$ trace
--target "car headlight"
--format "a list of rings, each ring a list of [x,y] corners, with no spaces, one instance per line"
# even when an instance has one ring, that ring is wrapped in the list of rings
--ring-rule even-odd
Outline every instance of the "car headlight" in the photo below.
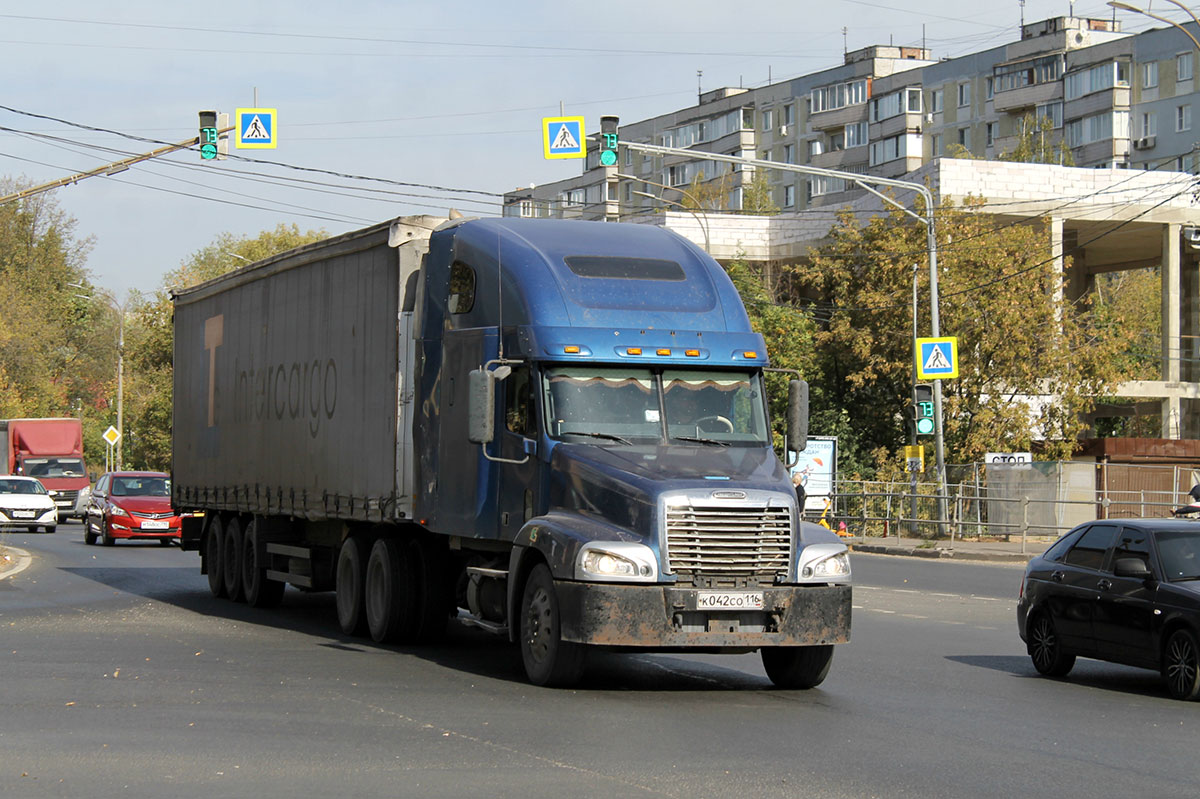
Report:
[[[657,580],[657,563],[652,550],[646,545],[630,542],[596,542],[583,545],[576,561],[576,579],[591,581],[632,582],[652,582]]]
[[[797,576],[800,581],[849,583],[851,572],[848,549],[839,543],[810,544],[800,552],[797,565]]]
[[[129,518],[129,515],[127,511],[118,505],[110,505],[108,512],[110,516],[119,516]]]

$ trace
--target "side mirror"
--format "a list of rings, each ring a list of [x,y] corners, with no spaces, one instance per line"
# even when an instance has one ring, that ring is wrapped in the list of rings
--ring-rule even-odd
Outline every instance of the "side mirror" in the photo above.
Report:
[[[470,371],[468,385],[468,438],[470,442],[478,444],[488,444],[494,440],[495,408],[495,378],[491,372],[483,368]]]
[[[807,382],[802,380],[789,380],[787,426],[786,431],[788,451],[799,452],[806,448],[808,433],[809,397],[809,387]]]
[[[1116,560],[1114,567],[1114,574],[1119,577],[1134,579],[1145,580],[1152,579],[1153,575],[1146,563],[1139,558],[1120,558]]]

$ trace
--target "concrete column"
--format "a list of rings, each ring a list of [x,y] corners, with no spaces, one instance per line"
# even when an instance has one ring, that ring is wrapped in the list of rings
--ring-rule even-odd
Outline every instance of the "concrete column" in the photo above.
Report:
[[[1056,311],[1056,319],[1061,325],[1062,317],[1062,307],[1064,295],[1064,269],[1063,246],[1064,233],[1063,218],[1051,217],[1049,221],[1050,247],[1050,253],[1052,261],[1052,268],[1057,279],[1053,295]]]
[[[1161,282],[1162,318],[1162,379],[1169,384],[1180,384],[1181,329],[1181,296],[1180,243],[1181,229],[1179,224],[1170,223],[1163,226]],[[1177,395],[1164,398],[1162,404],[1162,438],[1179,439],[1181,426],[1181,398]]]

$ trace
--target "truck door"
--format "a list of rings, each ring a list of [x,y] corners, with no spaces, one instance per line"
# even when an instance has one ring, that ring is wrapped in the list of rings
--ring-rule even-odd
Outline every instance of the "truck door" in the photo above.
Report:
[[[500,417],[497,421],[500,457],[511,460],[519,460],[529,457],[524,463],[496,463],[500,473],[498,495],[499,519],[499,538],[506,540],[514,539],[526,520],[540,513],[540,472],[537,448],[540,427],[536,410],[534,374],[528,363],[515,367],[510,375],[503,381],[501,395],[503,403]]]

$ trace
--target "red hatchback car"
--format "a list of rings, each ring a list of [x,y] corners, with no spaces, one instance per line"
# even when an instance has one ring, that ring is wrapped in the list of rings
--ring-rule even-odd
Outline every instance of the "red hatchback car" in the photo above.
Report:
[[[118,539],[156,539],[164,546],[180,540],[180,519],[171,506],[169,474],[158,472],[112,472],[101,477],[92,490],[85,523],[85,542],[90,545],[100,539],[105,546],[110,546]]]

